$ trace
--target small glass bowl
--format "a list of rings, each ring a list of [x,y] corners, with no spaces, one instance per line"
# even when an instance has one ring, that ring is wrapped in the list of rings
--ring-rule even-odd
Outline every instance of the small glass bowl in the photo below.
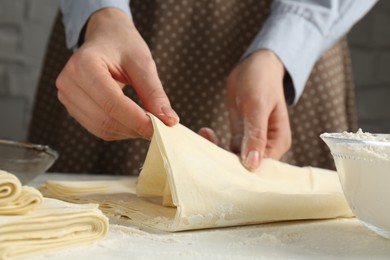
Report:
[[[320,136],[330,149],[334,160],[344,193],[351,209],[357,218],[367,227],[383,237],[390,239],[390,134],[372,134],[359,132],[357,133],[325,133]]]
[[[58,153],[54,150],[47,146],[35,144],[20,142],[11,141],[5,140],[0,140],[0,169],[8,172],[13,174],[18,177],[22,184],[26,184],[33,179],[39,175],[47,171],[51,167],[58,157]]]

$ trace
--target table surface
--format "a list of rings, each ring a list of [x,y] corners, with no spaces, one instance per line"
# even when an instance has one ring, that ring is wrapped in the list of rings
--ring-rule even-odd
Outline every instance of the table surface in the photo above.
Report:
[[[38,260],[45,259],[86,259],[91,256],[94,260],[107,259],[239,259],[390,259],[390,240],[381,237],[366,228],[356,218],[342,219],[307,221],[295,221],[239,227],[169,233],[156,233],[143,230],[137,227],[111,220],[109,232],[106,237],[102,240],[87,246],[80,246],[28,259]],[[58,174],[51,173],[43,175],[32,181],[29,185],[38,186],[46,180],[88,180],[121,178],[121,177],[72,174]]]

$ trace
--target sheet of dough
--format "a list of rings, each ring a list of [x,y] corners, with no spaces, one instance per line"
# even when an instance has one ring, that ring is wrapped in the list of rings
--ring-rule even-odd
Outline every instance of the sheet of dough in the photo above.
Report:
[[[18,178],[14,175],[10,173],[0,170],[0,215],[16,215],[25,214],[33,210],[38,207],[41,203],[43,198],[40,192],[32,187],[22,186]]]
[[[81,205],[68,203],[63,201],[48,198],[44,198],[43,203],[35,210],[24,215],[6,216],[0,216],[0,259],[12,259],[36,255],[45,252],[53,251],[73,246],[88,244],[104,237],[108,230],[108,220],[98,208],[98,204],[85,204]]]
[[[336,172],[310,167],[300,168],[269,159],[264,160],[260,168],[252,173],[243,167],[237,156],[211,143],[182,125],[168,127],[151,115],[155,131],[136,187],[137,197],[134,192],[135,183],[130,181],[86,182],[48,182],[40,189],[45,195],[77,202],[99,202],[102,210],[110,214],[126,216],[135,224],[167,231],[176,231],[251,224],[302,219],[321,219],[353,216],[343,194]]]

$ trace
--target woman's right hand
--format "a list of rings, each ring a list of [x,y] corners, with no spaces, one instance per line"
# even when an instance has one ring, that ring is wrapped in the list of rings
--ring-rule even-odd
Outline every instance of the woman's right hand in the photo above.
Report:
[[[179,117],[173,109],[159,79],[155,63],[148,47],[138,32],[130,18],[120,10],[113,8],[107,8],[98,11],[91,16],[87,24],[84,43],[71,57],[58,77],[56,83],[58,91],[58,98],[70,114],[85,128],[93,134],[105,140],[116,140],[140,137],[150,139],[153,133],[153,129],[150,118],[146,115],[146,111],[152,113],[169,126],[179,123]],[[145,108],[140,107],[123,93],[123,87],[127,84],[132,85]]]

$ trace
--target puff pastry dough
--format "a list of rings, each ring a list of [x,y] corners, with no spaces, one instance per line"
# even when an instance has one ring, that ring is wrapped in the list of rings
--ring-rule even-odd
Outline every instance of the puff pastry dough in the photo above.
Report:
[[[154,133],[143,168],[138,179],[137,185],[131,181],[69,182],[48,182],[40,189],[45,195],[77,202],[99,202],[102,210],[110,214],[125,216],[135,224],[167,231],[174,231],[220,227],[303,219],[320,219],[353,216],[343,194],[336,172],[312,167],[300,168],[266,158],[257,171],[251,172],[245,169],[237,156],[213,144],[182,125],[167,127],[155,117],[151,116],[154,127]]]
[[[25,257],[75,246],[91,243],[104,237],[108,230],[108,220],[98,208],[98,204],[85,204],[81,205],[68,203],[63,201],[48,198],[44,198],[43,203],[35,210],[24,215],[10,216],[0,216],[0,259],[13,259],[21,257]]]
[[[14,175],[4,171],[0,171],[0,259],[12,259],[35,255],[44,252],[52,251],[77,245],[91,243],[105,236],[108,230],[108,219],[98,208],[98,204],[87,204],[81,205],[68,203],[63,201],[47,198],[43,198],[40,192],[36,189],[32,187],[22,186],[18,178]]]

